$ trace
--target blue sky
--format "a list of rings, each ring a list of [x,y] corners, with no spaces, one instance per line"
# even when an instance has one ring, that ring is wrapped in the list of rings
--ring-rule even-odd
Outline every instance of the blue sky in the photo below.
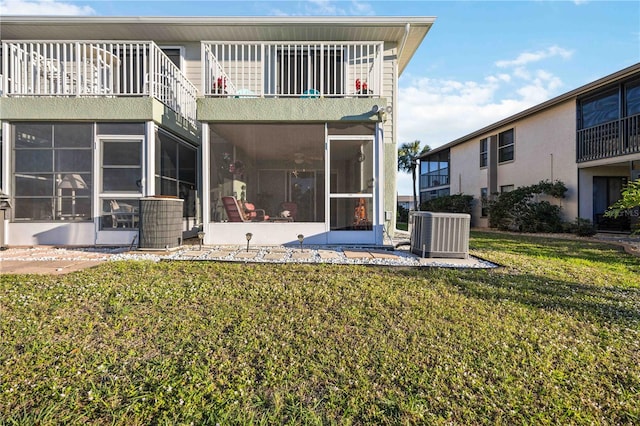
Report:
[[[418,140],[434,148],[482,127],[640,61],[640,1],[598,1],[586,0],[564,1],[405,1],[399,0],[371,1],[360,0],[352,1],[242,1],[110,1],[0,0],[0,14],[123,16],[369,16],[436,16],[436,22],[400,79],[398,112],[399,126],[399,142]],[[399,194],[411,194],[411,178],[403,173],[398,180]]]

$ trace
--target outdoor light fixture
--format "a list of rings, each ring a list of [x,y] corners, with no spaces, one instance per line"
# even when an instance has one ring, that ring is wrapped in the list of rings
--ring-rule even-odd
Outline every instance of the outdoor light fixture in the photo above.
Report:
[[[304,236],[303,234],[299,234],[298,233],[297,238],[300,244],[300,248],[302,252],[302,245],[304,240]]]
[[[204,240],[205,232],[203,231],[199,231],[197,234],[199,241],[200,250],[202,250],[203,238]]]
[[[246,233],[247,247],[247,253],[249,250],[249,243],[253,235],[252,233]]]

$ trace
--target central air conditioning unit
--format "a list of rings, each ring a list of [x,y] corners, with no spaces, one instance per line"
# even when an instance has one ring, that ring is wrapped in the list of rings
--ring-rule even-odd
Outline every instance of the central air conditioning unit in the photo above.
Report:
[[[457,258],[465,259],[468,258],[469,245],[470,214],[450,213],[420,212],[412,212],[410,221],[411,231],[410,235],[411,239],[410,247],[412,253],[424,257]]]
[[[183,207],[184,200],[172,197],[149,197],[140,199],[139,249],[166,249],[179,247],[182,243]]]

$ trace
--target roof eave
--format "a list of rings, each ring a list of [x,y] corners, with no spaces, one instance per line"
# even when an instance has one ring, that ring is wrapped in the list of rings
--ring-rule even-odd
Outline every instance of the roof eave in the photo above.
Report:
[[[430,155],[455,146],[461,144],[497,129],[508,125],[519,120],[567,101],[571,100],[591,91],[623,79],[635,73],[640,71],[640,62],[628,67],[570,91],[537,105],[482,128],[427,152],[419,157],[420,159],[428,157]]]

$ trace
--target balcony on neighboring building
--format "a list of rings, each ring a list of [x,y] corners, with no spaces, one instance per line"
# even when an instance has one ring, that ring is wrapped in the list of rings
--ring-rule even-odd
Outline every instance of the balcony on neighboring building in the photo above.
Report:
[[[202,42],[203,92],[205,97],[259,98],[310,98],[381,97],[383,89],[383,42],[377,42],[237,42]]]
[[[0,95],[11,97],[153,97],[193,125],[196,125],[196,88],[154,42],[146,41],[117,42],[113,41],[2,41],[0,83]]]
[[[640,153],[640,114],[639,114],[584,129],[577,131],[577,162],[582,162],[615,157],[636,153]]]

